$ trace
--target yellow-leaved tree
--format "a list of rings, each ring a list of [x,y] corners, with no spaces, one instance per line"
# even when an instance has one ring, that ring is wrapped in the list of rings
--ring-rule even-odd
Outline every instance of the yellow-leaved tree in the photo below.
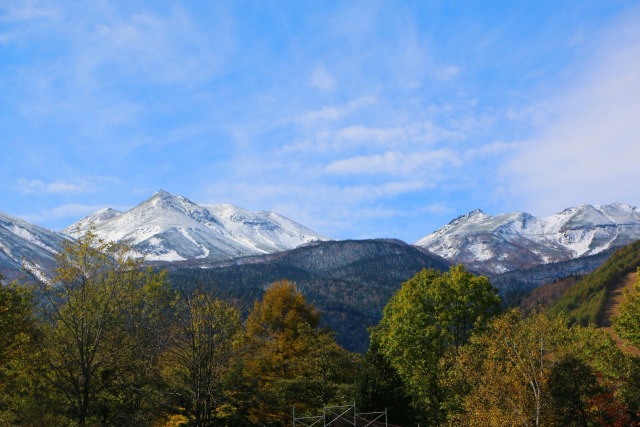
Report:
[[[328,403],[351,401],[352,389],[356,372],[357,358],[337,345],[330,332],[319,328],[320,313],[314,306],[308,303],[292,282],[283,280],[274,283],[267,289],[261,301],[256,301],[246,323],[246,337],[250,350],[245,361],[244,372],[246,377],[255,384],[257,392],[256,403],[251,412],[250,417],[251,422],[272,425],[284,425],[290,418],[294,404],[298,413],[320,409]]]

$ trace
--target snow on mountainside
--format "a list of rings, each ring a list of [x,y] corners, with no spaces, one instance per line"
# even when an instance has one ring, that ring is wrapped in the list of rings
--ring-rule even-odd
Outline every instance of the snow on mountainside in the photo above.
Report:
[[[414,243],[453,262],[459,262],[486,274],[497,274],[516,269],[532,267],[536,265],[568,260],[599,253],[611,248],[621,247],[640,239],[640,210],[632,206],[617,203],[603,206],[580,205],[543,218],[538,218],[526,213],[519,212],[490,216],[479,210],[462,215],[440,229]]]
[[[77,237],[85,232],[92,222],[97,236],[110,241],[125,241],[129,243],[149,261],[178,261],[199,259],[218,260],[242,256],[264,254],[287,250],[312,241],[328,239],[297,223],[272,212],[252,212],[229,204],[207,205],[199,205],[182,196],[177,196],[161,190],[144,202],[124,213],[112,212],[113,217],[106,219],[100,216],[100,211],[85,218],[65,229],[65,233]]]
[[[66,238],[62,235],[0,212],[0,273],[9,280],[22,277],[28,272],[40,280],[47,281],[54,276],[56,264],[55,255],[61,251]]]
[[[92,226],[97,226],[122,214],[120,211],[108,207],[99,210],[85,217],[63,230],[62,232],[68,235],[77,236],[84,234]]]

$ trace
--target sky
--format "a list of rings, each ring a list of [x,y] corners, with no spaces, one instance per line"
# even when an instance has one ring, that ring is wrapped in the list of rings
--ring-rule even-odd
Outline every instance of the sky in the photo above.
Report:
[[[636,0],[494,1],[179,1],[76,1],[0,0],[0,211],[56,231],[105,206],[127,211],[162,189],[202,204],[231,203],[247,209],[275,211],[333,239],[391,237],[412,243],[464,213],[478,208],[491,215],[522,210],[541,217],[579,204],[640,203],[640,5]]]

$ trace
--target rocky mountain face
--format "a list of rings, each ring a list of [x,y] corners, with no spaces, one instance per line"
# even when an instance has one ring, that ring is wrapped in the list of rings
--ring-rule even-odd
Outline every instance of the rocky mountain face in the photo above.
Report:
[[[65,229],[64,233],[77,238],[83,234],[92,226],[99,237],[109,241],[127,242],[148,261],[221,260],[253,255],[266,254],[290,249],[309,242],[329,239],[295,222],[273,212],[252,212],[229,204],[199,205],[182,196],[173,195],[165,191],[159,191],[150,198],[127,212],[122,213],[112,209],[104,209],[85,218]]]
[[[546,264],[562,262],[602,253],[611,249],[622,247],[640,239],[640,209],[622,203],[602,206],[580,205],[546,217],[538,218],[527,213],[519,212],[491,216],[478,209],[455,219],[447,225],[417,241],[415,245],[426,249],[454,263],[463,263],[470,269],[492,276],[515,270],[526,269]]]
[[[66,237],[59,233],[54,232],[0,212],[0,272],[8,281],[31,275],[37,279],[46,281],[53,276],[56,265],[55,255],[62,250]]]

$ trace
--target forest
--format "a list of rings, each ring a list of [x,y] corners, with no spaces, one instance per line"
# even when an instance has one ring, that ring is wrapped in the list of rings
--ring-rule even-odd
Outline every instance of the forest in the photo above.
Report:
[[[336,342],[335,333],[323,325],[322,314],[293,282],[283,279],[270,284],[250,305],[240,298],[229,298],[206,286],[179,287],[171,283],[165,271],[148,268],[123,245],[105,242],[89,232],[84,238],[68,243],[58,258],[57,276],[52,284],[11,282],[0,285],[0,426],[290,426],[293,413],[315,415],[325,406],[353,404],[361,411],[387,411],[390,424],[405,426],[632,426],[640,423],[640,358],[618,346],[608,334],[590,324],[585,326],[559,314],[550,315],[536,309],[526,314],[518,309],[504,309],[500,296],[487,277],[472,274],[459,265],[444,271],[426,268],[404,282],[386,304],[380,322],[369,330],[369,346],[364,354],[348,351]],[[613,327],[631,348],[640,349],[640,294],[628,294]]]

